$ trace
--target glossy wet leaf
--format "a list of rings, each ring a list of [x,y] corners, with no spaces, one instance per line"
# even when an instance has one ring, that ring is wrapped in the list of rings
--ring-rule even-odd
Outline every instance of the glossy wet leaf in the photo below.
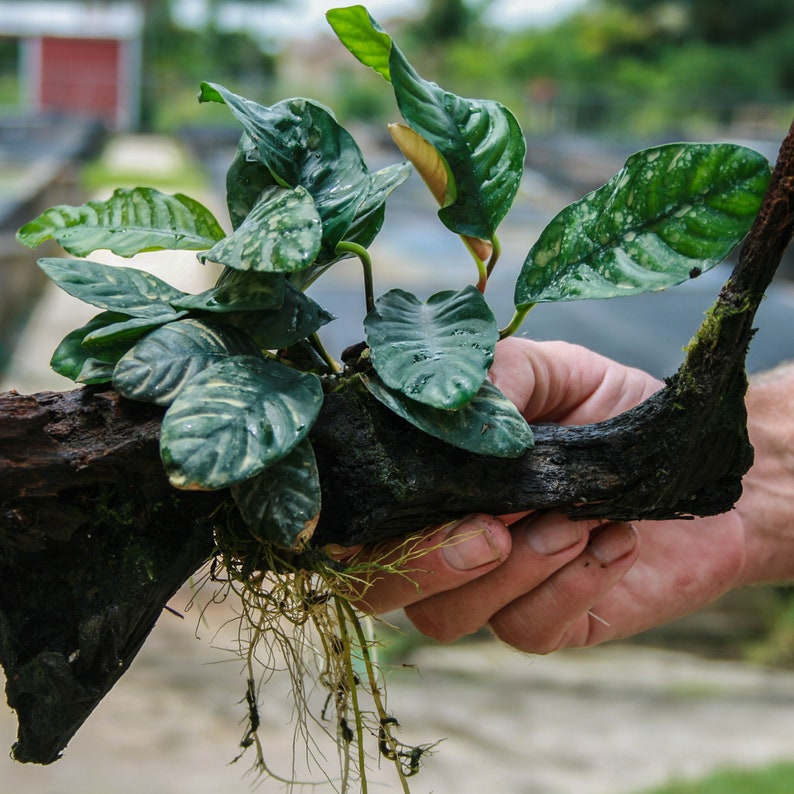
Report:
[[[183,194],[167,195],[153,188],[118,188],[109,199],[91,201],[81,206],[62,205],[50,209],[20,229],[16,237],[25,245],[32,248],[51,238],[74,256],[84,256],[100,249],[107,249],[120,256],[130,257],[142,252],[165,249],[174,250],[202,250],[210,247],[224,236],[224,232],[211,212],[197,201]]]
[[[356,57],[391,81],[400,111],[409,126],[433,146],[445,161],[449,177],[445,200],[439,214],[443,224],[458,234],[491,241],[498,226],[511,206],[522,179],[526,149],[525,140],[519,124],[512,113],[497,101],[462,98],[420,77],[394,42],[360,5],[348,8],[336,9],[328,18],[342,42]]]
[[[261,542],[274,544],[287,550],[302,547],[311,537],[319,519],[321,500],[319,475],[313,451],[309,440],[305,439],[287,456],[255,477],[233,486],[231,490],[236,504],[252,535]]]
[[[482,295],[471,285],[460,291],[446,291],[435,294],[424,303],[410,293],[400,290],[392,290],[380,297],[364,322],[372,362],[378,374],[389,387],[399,390],[414,400],[442,409],[454,409],[464,404],[477,393],[493,360],[498,331],[495,318]]]
[[[370,174],[370,183],[368,191],[357,208],[354,218],[345,233],[343,242],[351,242],[366,248],[371,244],[381,229],[385,218],[385,205],[390,194],[410,176],[412,166],[408,163],[398,163],[384,168]],[[337,248],[334,252],[322,251],[315,264],[308,269],[290,274],[290,282],[299,288],[311,283],[337,261],[353,255]]]
[[[198,255],[201,262],[215,262],[237,270],[263,272],[290,272],[308,267],[314,260],[319,252],[322,238],[322,223],[310,194],[300,186],[293,189],[271,186],[264,189],[245,219],[232,234],[220,241],[208,251]]]
[[[229,316],[229,321],[249,335],[263,349],[274,350],[289,346],[313,334],[335,317],[306,294],[287,284],[281,305],[277,308],[269,311],[235,313]]]
[[[235,156],[226,174],[226,202],[233,228],[237,229],[248,215],[264,189],[276,184],[276,181],[266,166],[262,163],[256,146],[248,134],[243,132]]]
[[[219,489],[250,479],[291,452],[305,437],[316,418],[322,402],[322,388],[317,376],[299,372],[272,361],[250,356],[237,356],[222,360],[199,373],[187,382],[164,416],[160,440],[161,456],[171,483],[180,489]]]
[[[110,382],[117,361],[123,356],[134,342],[133,340],[115,341],[100,345],[86,346],[83,342],[85,337],[96,331],[129,319],[126,315],[109,312],[104,312],[92,318],[87,324],[70,332],[60,343],[52,355],[50,365],[55,372],[74,381],[86,384]]]
[[[363,377],[365,385],[372,395],[395,413],[421,430],[452,445],[477,454],[501,457],[517,457],[534,445],[532,430],[514,405],[495,387],[487,381],[483,383],[475,397],[460,409],[451,411],[434,408],[412,400],[402,393],[387,386],[376,376]]]
[[[218,285],[203,292],[193,295],[184,295],[171,303],[175,308],[216,313],[226,313],[238,311],[271,310],[279,307],[283,303],[286,286],[286,279],[280,274],[249,272],[231,270],[228,274]]]
[[[134,268],[107,265],[87,260],[79,260],[64,258],[44,258],[37,261],[39,266],[49,278],[70,295],[97,307],[140,318],[161,316],[165,314],[176,314],[170,303],[184,297],[183,293],[150,273]]]
[[[515,287],[515,303],[519,308],[543,301],[605,298],[663,289],[695,276],[724,260],[748,231],[758,212],[771,173],[766,158],[749,149],[731,144],[696,144],[678,143],[643,150],[629,157],[623,169],[602,187],[561,211],[549,224],[529,252]]]
[[[121,357],[113,372],[113,386],[126,398],[163,405],[170,405],[187,382],[200,371],[225,358],[237,355],[258,355],[259,351],[251,340],[231,327],[189,318],[160,327],[148,334]]]
[[[323,224],[323,248],[332,254],[355,217],[358,207],[369,189],[370,177],[359,148],[353,138],[336,120],[331,112],[319,103],[303,98],[284,100],[268,108],[237,95],[217,84],[201,83],[200,101],[224,102],[255,144],[261,161],[281,185],[291,187],[303,186],[311,195]]]

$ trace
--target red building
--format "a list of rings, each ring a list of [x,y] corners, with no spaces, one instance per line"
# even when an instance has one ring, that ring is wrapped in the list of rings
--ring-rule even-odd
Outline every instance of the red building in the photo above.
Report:
[[[136,128],[139,117],[143,13],[139,4],[132,2],[47,2],[35,0],[8,2],[0,0],[0,35],[18,39],[20,43],[20,81],[25,109],[31,112],[66,112],[100,118],[111,129],[121,130]]]

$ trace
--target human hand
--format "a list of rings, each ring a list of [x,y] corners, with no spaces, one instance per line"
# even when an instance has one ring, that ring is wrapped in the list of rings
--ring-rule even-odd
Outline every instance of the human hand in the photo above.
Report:
[[[531,513],[500,517],[476,515],[430,533],[413,544],[405,575],[384,574],[373,577],[359,605],[380,614],[400,607],[421,632],[446,643],[488,625],[504,642],[527,652],[546,653],[562,647],[589,645],[632,634],[674,618],[708,603],[736,583],[743,563],[743,535],[740,517],[735,511],[729,515],[693,521],[639,522],[634,525],[588,521],[574,522],[557,513]],[[661,383],[643,372],[617,364],[582,347],[562,343],[509,339],[499,343],[490,378],[518,407],[528,421],[585,424],[610,418],[636,405],[661,387]],[[396,559],[406,551],[404,543],[393,543],[386,554]]]

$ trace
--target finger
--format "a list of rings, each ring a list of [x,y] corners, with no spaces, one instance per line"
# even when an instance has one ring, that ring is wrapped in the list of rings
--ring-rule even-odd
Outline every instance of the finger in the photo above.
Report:
[[[624,523],[610,523],[595,531],[585,551],[534,590],[517,599],[492,616],[490,625],[495,634],[506,643],[522,651],[536,653],[548,653],[564,646],[581,646],[605,639],[614,631],[599,620],[600,616],[589,612],[623,577],[635,562],[639,553],[638,533],[632,525]]]
[[[620,365],[583,347],[563,342],[540,342],[517,338],[507,338],[499,343],[488,378],[512,401],[530,422],[561,422],[565,424],[578,424],[601,420],[618,414],[637,404],[659,389],[663,384],[640,370]]]
[[[587,542],[590,529],[597,526],[597,522],[574,522],[558,513],[533,514],[512,526],[513,542],[510,557],[495,570],[463,586],[417,602],[405,610],[407,616],[421,632],[441,642],[450,642],[466,634],[473,633],[486,625],[494,613],[535,588],[582,552]]]
[[[379,548],[372,561],[379,571],[367,576],[359,597],[355,600],[356,606],[372,613],[378,614],[404,607],[421,599],[449,589],[456,588],[492,570],[509,556],[511,545],[511,534],[503,522],[492,516],[476,514],[456,523],[444,526],[422,538],[393,544],[382,555],[383,547]],[[396,572],[382,572],[384,567],[394,567]]]

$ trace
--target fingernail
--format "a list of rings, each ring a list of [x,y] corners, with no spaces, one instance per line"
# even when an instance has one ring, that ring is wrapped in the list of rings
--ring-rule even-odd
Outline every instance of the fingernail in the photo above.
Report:
[[[556,554],[575,545],[582,539],[584,530],[579,522],[573,521],[560,516],[555,516],[546,519],[542,518],[528,527],[527,532],[527,541],[529,545],[536,553],[548,556]]]
[[[636,544],[636,529],[630,524],[620,522],[606,525],[596,533],[593,534],[589,546],[590,553],[603,565],[609,565],[632,551]]]
[[[493,537],[485,526],[476,518],[469,517],[452,526],[443,540],[442,551],[443,556],[448,565],[457,570],[467,571],[498,560],[502,556],[501,551],[493,541]]]

